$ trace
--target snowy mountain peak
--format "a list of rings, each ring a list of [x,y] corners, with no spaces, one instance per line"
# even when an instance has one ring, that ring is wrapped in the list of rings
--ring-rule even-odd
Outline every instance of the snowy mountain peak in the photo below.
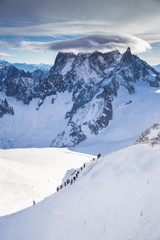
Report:
[[[104,131],[112,121],[116,111],[114,107],[114,101],[119,95],[121,90],[126,91],[128,98],[122,106],[134,106],[135,100],[133,95],[142,84],[149,90],[150,86],[155,87],[160,87],[160,78],[159,73],[146,63],[135,55],[132,54],[129,47],[123,55],[117,50],[105,53],[96,51],[92,53],[80,53],[76,55],[72,53],[66,53],[60,52],[57,56],[55,63],[48,73],[38,70],[32,73],[26,73],[13,67],[7,66],[4,68],[0,68],[0,90],[4,99],[7,96],[13,97],[15,101],[13,106],[11,99],[7,98],[8,103],[13,109],[15,114],[14,117],[18,119],[17,122],[20,122],[21,114],[16,110],[17,100],[26,105],[30,105],[26,108],[31,113],[27,114],[27,119],[29,115],[31,130],[35,129],[35,135],[38,136],[37,133],[42,131],[41,136],[46,133],[46,139],[45,146],[66,147],[74,147],[88,139],[99,135],[103,129]],[[2,133],[2,144],[0,141],[1,146],[7,146],[7,140],[3,141],[9,133],[8,129]],[[44,144],[43,137],[42,140],[36,140],[32,142],[32,135],[29,141],[31,146],[38,146],[40,141]],[[22,141],[18,141],[20,133],[17,137],[14,132],[12,142],[16,143],[19,148]],[[48,126],[53,130],[48,132]],[[24,146],[29,145],[23,141]],[[27,122],[25,128],[28,129]],[[24,108],[22,103],[21,108]],[[22,133],[23,139],[25,137]]]
[[[87,75],[87,78],[89,78],[92,72],[98,73],[98,74],[102,75],[101,71],[103,71],[103,75],[107,73],[107,71],[109,71],[113,69],[120,60],[121,56],[122,56],[118,50],[117,50],[110,52],[106,53],[102,53],[97,51],[95,51],[92,53],[79,53],[76,55],[72,53],[65,53],[61,52],[57,55],[54,66],[52,67],[50,71],[50,75],[56,73],[63,75],[64,75],[68,72],[72,71],[73,72],[77,72],[78,70],[78,74],[83,74],[82,78],[84,78],[84,71]]]
[[[65,66],[70,62],[72,63],[76,56],[76,55],[72,53],[60,52],[59,52],[55,60],[54,66],[52,67],[51,68],[49,74],[51,75],[55,73],[61,74],[65,74],[66,72],[64,71],[63,73],[64,68],[68,68]]]
[[[138,144],[151,144],[152,146],[155,145],[160,144],[160,124],[156,124],[158,123],[155,124],[150,128],[143,132],[139,138],[136,142]]]

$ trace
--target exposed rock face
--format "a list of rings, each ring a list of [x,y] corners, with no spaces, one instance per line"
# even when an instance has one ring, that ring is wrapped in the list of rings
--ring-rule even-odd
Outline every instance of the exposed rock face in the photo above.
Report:
[[[61,68],[62,73],[64,68],[69,70],[64,76],[58,71],[60,81],[54,82],[54,86],[58,87],[58,91],[69,91],[73,93],[73,106],[70,112],[65,115],[68,120],[68,127],[74,124],[74,128],[78,128],[75,132],[74,136],[79,133],[80,128],[83,136],[82,138],[79,137],[80,142],[86,138],[85,127],[90,129],[91,134],[99,135],[99,131],[107,127],[113,115],[112,104],[113,99],[117,96],[118,89],[121,85],[127,89],[129,94],[133,94],[135,91],[133,84],[137,81],[144,81],[148,83],[152,86],[158,86],[160,81],[158,73],[146,63],[138,58],[137,56],[131,54],[130,47],[122,56],[118,50],[104,54],[99,52],[95,52],[91,54],[78,54],[76,57],[74,54],[67,69],[66,65]],[[64,146],[72,146],[78,143],[73,140],[71,133],[65,130],[52,141],[52,146],[63,146],[64,140],[70,138],[69,144]],[[96,112],[93,118],[86,121],[87,116],[90,114],[91,109]],[[55,73],[53,70],[53,77],[50,73],[50,78],[55,79]],[[64,60],[66,64],[66,55]],[[60,54],[61,60],[62,58],[62,54]],[[57,69],[56,64],[54,67]]]
[[[101,130],[107,127],[114,114],[113,112],[112,103],[117,94],[120,87],[124,87],[128,92],[128,94],[134,94],[135,92],[134,84],[139,81],[145,82],[151,86],[160,86],[160,74],[145,62],[141,60],[136,56],[132,54],[129,47],[123,55],[117,50],[107,53],[101,53],[97,51],[92,53],[80,53],[76,55],[72,53],[58,53],[55,63],[48,73],[38,70],[32,73],[27,73],[12,66],[2,66],[0,69],[0,91],[5,93],[8,96],[14,97],[25,104],[29,104],[33,99],[38,98],[39,102],[37,109],[38,111],[43,104],[44,99],[48,96],[53,96],[52,103],[54,105],[57,97],[60,94],[64,94],[67,92],[72,98],[72,107],[63,114],[67,124],[64,127],[53,140],[51,146],[61,147],[62,146],[74,146],[85,140],[89,134],[98,135]]]
[[[140,137],[136,142],[136,144],[151,144],[152,146],[157,145],[159,145],[160,143],[160,124],[154,124],[153,126],[142,133]]]
[[[31,73],[27,72],[26,74],[23,70],[18,70],[18,69],[11,65],[7,66],[4,65],[0,70],[0,91],[2,91],[7,95],[5,96],[10,96],[14,97],[18,100],[23,102],[25,104],[29,104],[32,99],[37,97],[42,98],[44,97],[45,93],[45,86],[47,85],[44,78],[48,76],[48,74],[47,73],[40,70],[36,70],[35,72]]]
[[[4,117],[3,116],[3,115],[8,114],[14,115],[14,112],[13,107],[9,106],[9,105],[6,99],[3,101],[4,100],[0,100],[0,118]]]

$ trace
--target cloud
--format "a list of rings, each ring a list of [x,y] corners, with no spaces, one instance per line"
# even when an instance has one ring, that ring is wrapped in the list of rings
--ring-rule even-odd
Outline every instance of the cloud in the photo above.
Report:
[[[13,55],[8,54],[1,52],[0,53],[0,58],[12,57]]]
[[[0,27],[0,36],[15,36],[19,37],[26,36],[28,37],[33,36],[37,37],[46,36],[53,36],[53,38],[59,36],[68,38],[68,36],[84,35],[88,36],[89,35],[113,35],[113,33],[119,35],[125,34],[137,36],[147,41],[149,40],[149,43],[156,42],[158,41],[159,35],[155,33],[160,32],[160,28],[157,32],[157,26],[160,26],[156,23],[160,21],[159,16],[149,23],[145,22],[145,18],[138,23],[134,22],[135,23],[130,23],[126,22],[125,24],[120,23],[118,24],[114,24],[108,21],[97,21],[93,20],[87,21],[82,20],[80,21],[69,21],[43,24],[39,25],[32,26],[18,27]],[[149,31],[148,28],[152,28]],[[11,45],[11,40],[10,43]]]
[[[71,0],[33,0],[26,0],[28,1],[20,0],[1,0],[0,15],[0,23],[6,26],[22,26],[26,25],[30,26],[34,24],[43,23],[66,21],[71,20],[71,21],[88,20],[99,20],[108,21],[121,22],[125,23],[127,21],[134,20],[142,18],[147,18],[148,16],[152,16],[159,15],[159,10],[156,5],[159,5],[159,0],[111,0],[113,1],[107,0],[83,0],[79,1]]]
[[[90,34],[96,34],[96,32],[100,32],[104,34],[108,32],[117,32],[121,30],[121,33],[127,33],[133,35],[152,32],[154,31],[160,32],[160,27],[157,23],[160,21],[159,6],[159,0],[113,0],[112,1],[106,0],[83,0],[79,1],[71,0],[26,0],[28,1],[20,0],[1,0],[0,15],[0,34],[7,35],[35,36],[54,35],[61,35]]]
[[[0,13],[0,36],[25,36],[29,37],[54,36],[74,36],[79,35],[86,36],[77,39],[71,40],[44,43],[42,42],[21,42],[17,47],[21,47],[21,49],[36,50],[79,51],[91,51],[95,50],[104,51],[108,51],[117,48],[121,51],[124,51],[128,45],[132,48],[132,51],[137,53],[142,52],[150,48],[150,44],[159,41],[157,36],[153,33],[160,33],[160,25],[158,24],[160,21],[159,6],[160,0],[98,0],[83,0],[79,1],[71,0],[26,0],[1,0]],[[11,42],[3,45],[0,40],[0,49],[14,48],[16,44]],[[103,38],[104,44],[100,43]],[[138,37],[130,37],[134,35]],[[146,41],[150,42],[148,45]],[[119,39],[116,41],[116,37]]]
[[[7,41],[0,40],[0,49],[8,49],[13,47],[13,44],[12,44]]]
[[[151,48],[149,44],[145,41],[139,38],[134,36],[124,35],[111,35],[107,34],[109,35],[93,35],[85,36],[70,40],[65,40],[49,42],[31,42],[23,41],[17,46],[24,50],[35,51],[53,50],[59,51],[76,52],[91,52],[97,50],[103,52],[112,51],[110,50],[118,49],[121,51],[125,51],[128,46],[131,47],[133,53],[140,53],[145,51]]]
[[[0,35],[3,36],[9,36],[13,35],[18,36],[56,36],[77,35],[92,34],[98,32],[103,32],[105,33],[110,31],[109,28],[109,22],[105,21],[86,21],[80,20],[82,21],[64,21],[52,23],[36,25],[32,26],[20,27],[0,27]]]
[[[146,41],[151,44],[158,43],[160,43],[160,33],[154,33],[156,34],[153,33],[151,34],[140,35],[140,38],[142,38]]]
[[[92,12],[93,7],[96,2],[96,0],[87,0],[89,1],[83,0],[79,1],[71,0],[67,0],[67,2],[64,0],[28,0],[27,1],[21,0],[1,0],[0,17],[0,23],[3,23],[3,25],[12,27],[15,26],[20,26],[28,24],[28,26],[34,25],[38,23],[44,23],[64,21],[81,19],[85,19],[89,17],[89,16]],[[27,20],[29,19],[30,21]]]
[[[26,0],[1,0],[0,9],[0,34],[4,41],[0,41],[0,50],[5,52],[8,49],[22,48],[20,49],[39,51],[49,50],[62,51],[72,51],[76,52],[83,51],[91,51],[98,50],[104,52],[117,48],[121,51],[124,51],[129,45],[132,49],[132,52],[138,53],[145,51],[150,48],[150,44],[154,44],[159,42],[160,24],[160,16],[159,12],[160,8],[160,0],[97,0],[82,0],[78,1],[74,0]],[[46,41],[39,38],[48,36],[53,36],[53,40],[59,36],[69,39],[78,36],[84,36],[73,40],[46,42],[30,42],[34,39],[38,39],[41,41]],[[19,40],[15,41],[9,37],[14,36]],[[20,42],[23,38],[28,39],[28,42],[24,41]]]

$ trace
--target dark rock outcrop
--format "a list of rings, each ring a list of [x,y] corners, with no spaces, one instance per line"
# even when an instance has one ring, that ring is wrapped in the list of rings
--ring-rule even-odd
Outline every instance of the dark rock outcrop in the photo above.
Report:
[[[4,100],[0,100],[0,118],[4,117],[3,116],[3,115],[8,114],[14,115],[14,112],[13,107],[11,107],[8,103],[6,99]]]

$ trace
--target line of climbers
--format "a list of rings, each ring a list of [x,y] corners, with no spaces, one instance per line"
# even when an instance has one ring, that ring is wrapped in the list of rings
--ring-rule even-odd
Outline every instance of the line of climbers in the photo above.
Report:
[[[101,156],[100,152],[97,156],[97,158],[98,160]],[[93,161],[97,159],[93,158]]]
[[[76,175],[71,179],[67,179],[66,183],[65,181],[64,183],[64,187],[65,187],[69,184],[72,185],[73,181],[77,181],[75,180],[77,179],[80,172],[79,173],[79,169],[76,173]],[[59,185],[61,186],[57,187],[57,191],[61,190],[63,187],[63,185]],[[86,164],[84,163],[83,167],[80,167],[81,172],[83,169],[84,167],[85,169]]]
[[[64,187],[66,187],[69,183],[71,186],[73,182],[77,180],[75,179],[77,179],[80,172],[79,173],[79,169],[76,173],[76,175],[71,179],[67,179],[66,183],[65,181],[64,183]],[[63,188],[63,187],[62,183],[58,188],[57,186],[57,192]],[[84,163],[83,167],[80,167],[81,172],[84,168],[85,168],[86,164]],[[98,160],[101,156],[100,152],[97,156],[97,158]],[[93,162],[94,161],[97,159],[93,158]]]

